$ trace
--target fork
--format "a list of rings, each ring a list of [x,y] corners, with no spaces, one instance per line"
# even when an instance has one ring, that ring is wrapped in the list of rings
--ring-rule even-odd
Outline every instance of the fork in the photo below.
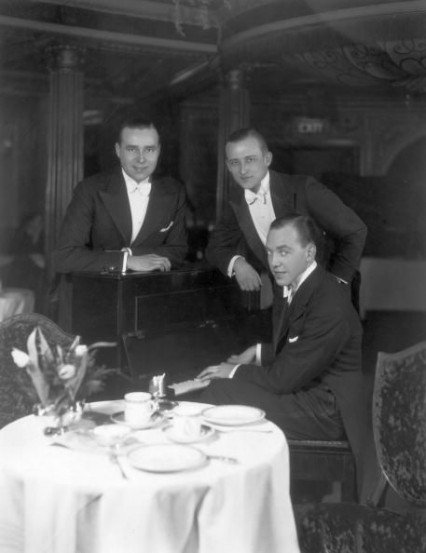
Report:
[[[118,454],[116,450],[115,451],[114,446],[112,446],[109,451],[109,460],[118,467],[123,478],[127,480],[129,479],[127,474],[124,469]]]
[[[207,459],[212,460],[217,460],[222,461],[226,463],[233,464],[239,464],[239,460],[233,457],[218,455],[216,455],[206,454]]]

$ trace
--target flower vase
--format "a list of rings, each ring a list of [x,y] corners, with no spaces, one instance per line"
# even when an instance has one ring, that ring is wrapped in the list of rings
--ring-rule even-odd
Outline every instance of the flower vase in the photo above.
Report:
[[[62,405],[59,413],[53,404],[45,406],[39,404],[35,406],[34,413],[41,424],[44,434],[48,436],[62,434],[79,423],[82,417],[84,409],[84,402],[75,402],[64,408]]]

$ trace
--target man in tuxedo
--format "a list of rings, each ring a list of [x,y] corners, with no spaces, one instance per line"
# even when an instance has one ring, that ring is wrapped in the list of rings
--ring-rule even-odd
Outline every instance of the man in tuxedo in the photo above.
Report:
[[[371,395],[365,387],[361,369],[362,357],[362,328],[358,315],[345,290],[346,286],[316,263],[318,229],[310,217],[292,214],[273,221],[266,239],[266,253],[275,284],[273,312],[273,343],[254,345],[217,366],[206,367],[197,378],[211,382],[194,400],[218,405],[225,404],[249,405],[264,410],[267,418],[277,424],[289,439],[337,440],[347,436],[356,461],[359,499],[364,501],[377,477],[378,471],[367,405],[371,400]]]
[[[343,284],[316,263],[316,226],[308,216],[290,215],[273,221],[267,237],[266,248],[269,265],[275,281],[277,292],[274,296],[273,343],[254,345],[217,366],[206,367],[197,378],[211,381],[200,394],[199,401],[215,404],[242,404],[264,409],[267,418],[276,423],[284,432],[288,439],[314,439],[331,440],[340,439],[347,435],[356,456],[360,453],[363,442],[363,389],[361,367],[362,326]]]
[[[225,274],[236,279],[240,288],[246,291],[260,290],[261,284],[261,273],[268,269],[265,247],[267,233],[272,220],[294,212],[312,217],[322,232],[322,240],[318,247],[317,258],[319,262],[344,283],[350,283],[356,273],[365,242],[367,230],[361,219],[332,192],[313,178],[308,176],[280,174],[269,169],[273,158],[262,135],[255,130],[249,128],[239,130],[231,134],[226,144],[226,165],[237,185],[231,188],[229,200],[221,218],[211,235],[206,254],[207,259]]]
[[[153,122],[137,117],[131,117],[122,121],[115,146],[115,152],[121,165],[111,172],[90,177],[78,184],[66,213],[60,233],[56,255],[56,268],[59,273],[70,273],[76,271],[168,271],[182,262],[187,252],[187,238],[185,226],[186,198],[184,187],[171,177],[154,177],[161,149],[159,134]]]

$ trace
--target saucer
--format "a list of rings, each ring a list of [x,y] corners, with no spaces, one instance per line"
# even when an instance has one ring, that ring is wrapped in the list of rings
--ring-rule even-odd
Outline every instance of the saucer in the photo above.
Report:
[[[163,430],[166,434],[167,438],[176,443],[185,444],[196,443],[201,442],[207,440],[215,434],[215,429],[209,426],[205,425],[201,425],[201,431],[198,437],[195,438],[181,435],[181,434],[176,432],[176,428],[172,426],[167,427]]]
[[[106,446],[111,446],[116,444],[123,440],[129,433],[131,429],[124,427],[120,427],[113,424],[108,424],[95,427],[92,431],[93,436],[99,445]]]
[[[161,426],[165,420],[164,416],[160,413],[156,412],[152,414],[150,418],[146,421],[137,425],[128,423],[125,419],[125,415],[124,411],[120,411],[111,415],[111,419],[114,423],[122,425],[134,430],[139,430],[155,428]]]

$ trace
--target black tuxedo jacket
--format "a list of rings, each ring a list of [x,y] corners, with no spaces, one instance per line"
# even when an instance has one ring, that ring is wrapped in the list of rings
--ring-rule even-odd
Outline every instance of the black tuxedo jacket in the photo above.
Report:
[[[123,254],[120,250],[124,247],[131,247],[134,256],[152,253],[168,257],[174,267],[183,261],[187,251],[187,238],[185,226],[186,198],[184,187],[175,180],[169,177],[159,178],[153,177],[151,190],[145,219],[137,238],[131,244],[132,223],[130,207],[124,179],[120,166],[114,172],[96,175],[79,183],[74,192],[73,198],[67,210],[61,229],[55,258],[57,271],[63,273],[79,271],[121,270]]]
[[[277,218],[296,212],[310,216],[324,233],[324,244],[320,245],[319,262],[331,272],[346,281],[351,281],[358,267],[366,239],[367,229],[362,220],[330,190],[310,176],[280,174],[270,170],[270,186],[272,203]],[[206,254],[208,260],[226,275],[230,260],[237,254],[244,256],[259,271],[268,269],[266,252],[254,226],[242,188],[234,183],[230,193],[229,201],[224,209],[223,215],[211,235]]]

